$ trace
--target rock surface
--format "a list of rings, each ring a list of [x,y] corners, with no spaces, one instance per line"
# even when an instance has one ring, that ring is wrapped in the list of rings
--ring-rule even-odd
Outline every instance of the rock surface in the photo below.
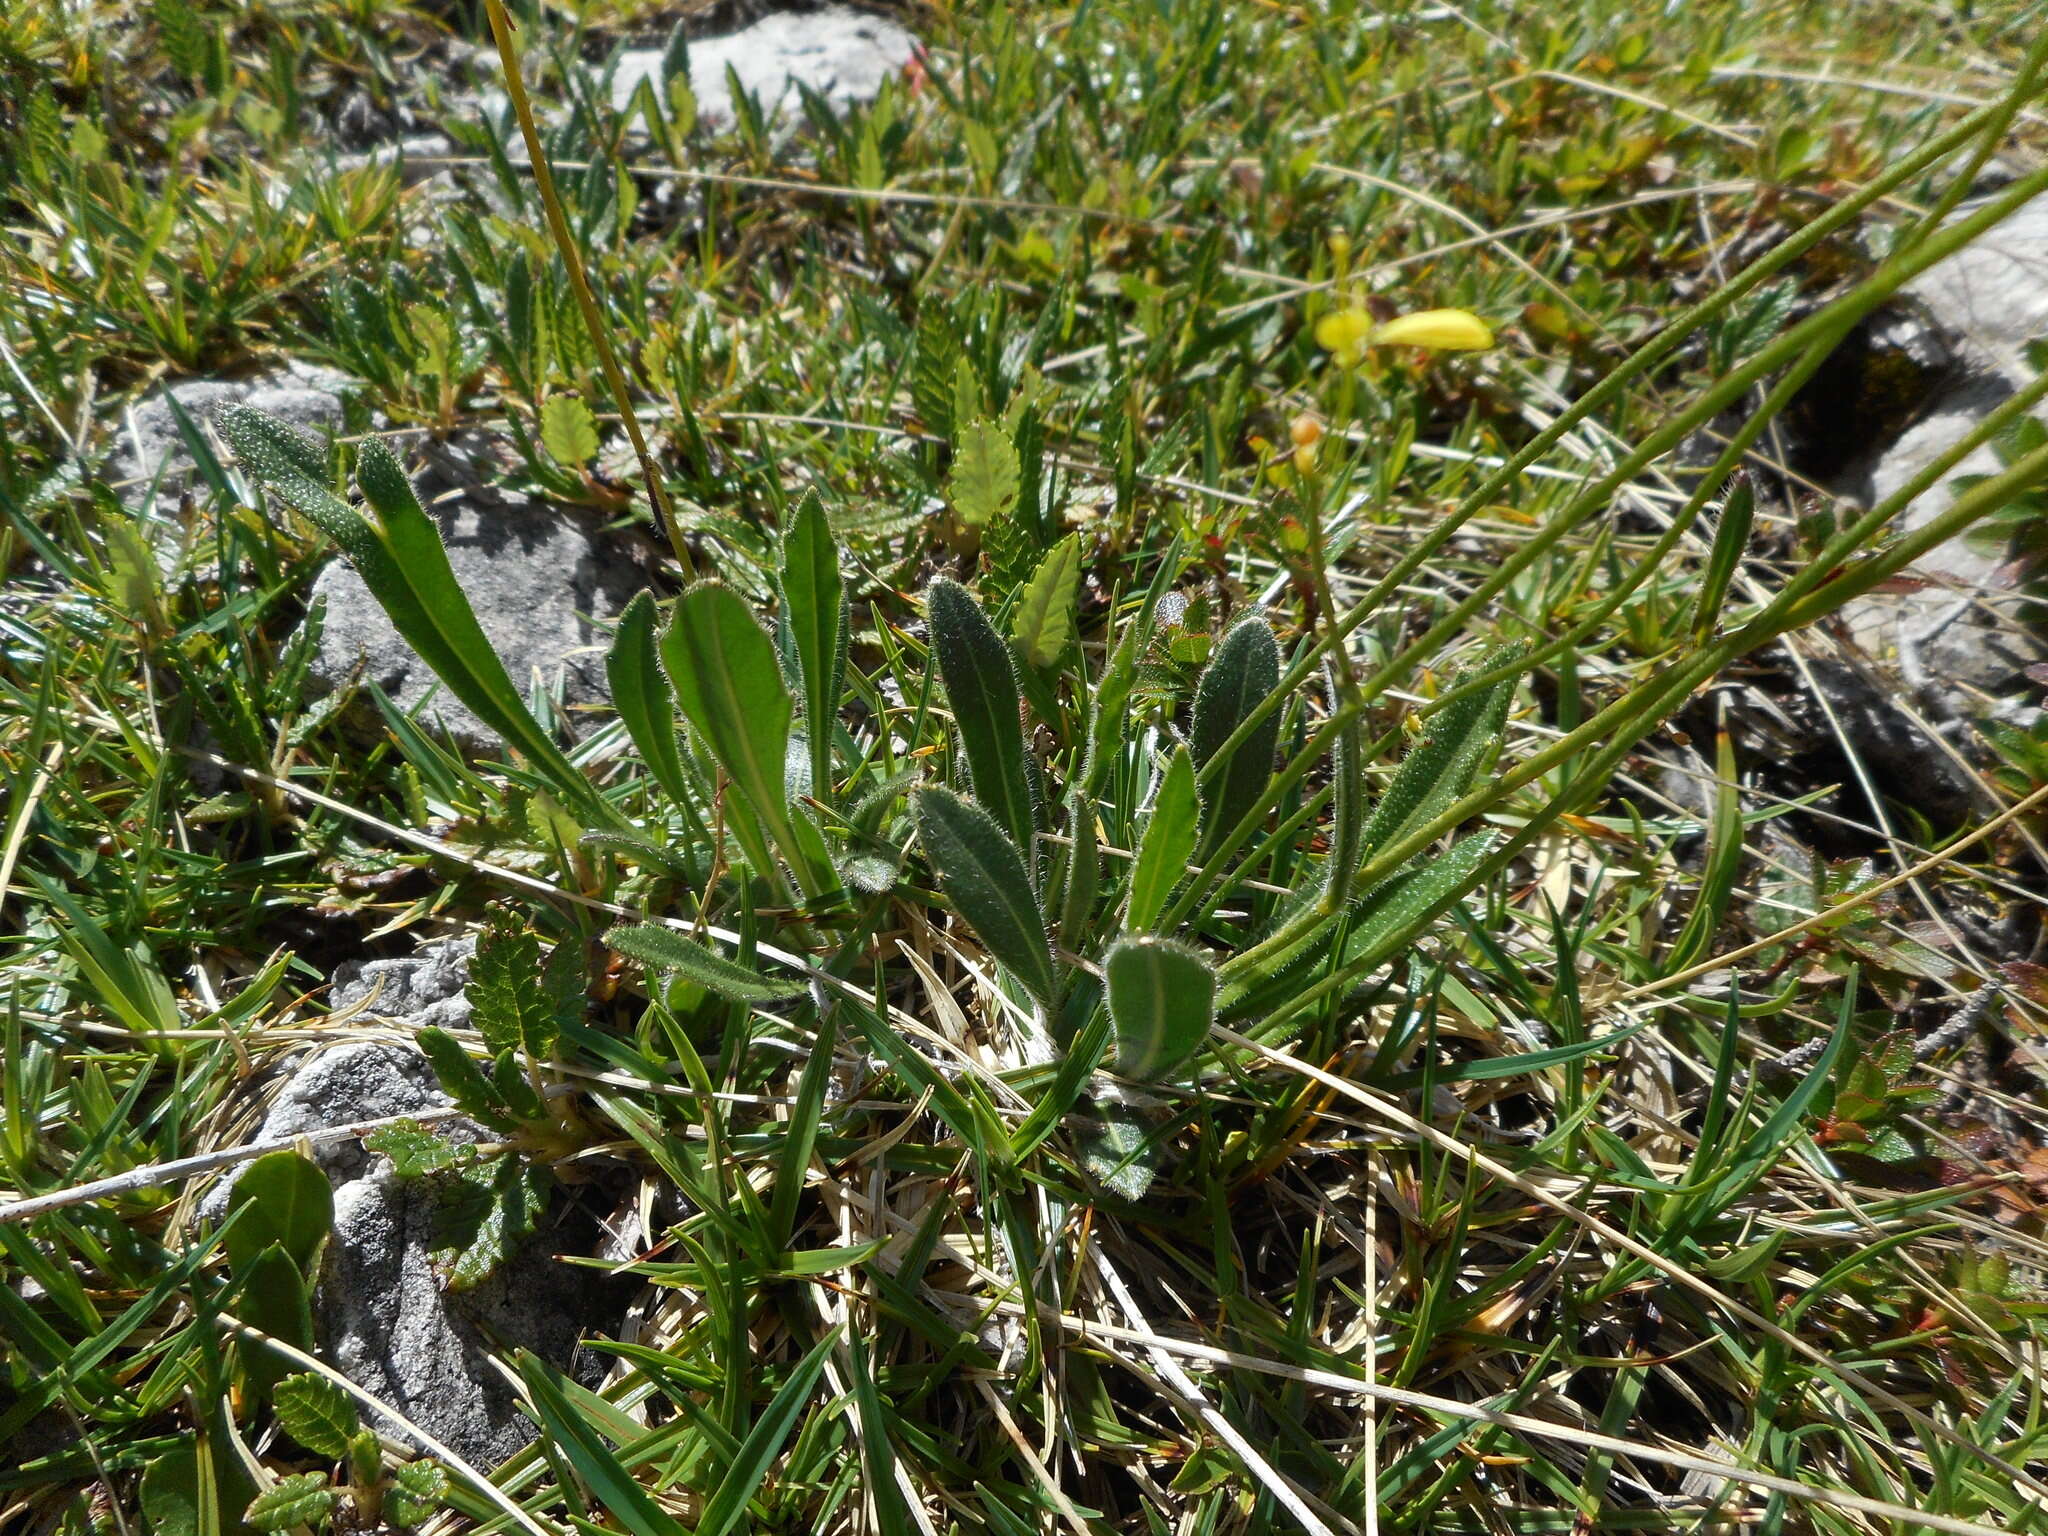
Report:
[[[2048,332],[2048,197],[2035,199],[1975,243],[1932,267],[1909,285],[1904,294],[1932,334],[1925,342],[1942,356],[1942,366],[1926,375],[1932,388],[1913,421],[1896,439],[1854,459],[1833,479],[1836,492],[1868,507],[1908,485],[2032,376],[2024,347]],[[1999,549],[1966,537],[1948,542],[1925,556],[1913,572],[1926,584],[1918,591],[1870,594],[1843,614],[1859,644],[1875,657],[1895,659],[1908,685],[1940,715],[1962,712],[1969,689],[1993,696],[2006,692],[2043,650],[2019,611],[2020,601]],[[1988,444],[1966,456],[1913,501],[1896,523],[1903,531],[1923,527],[1952,504],[1961,477],[1997,473],[2002,461]]]
[[[315,1152],[334,1183],[335,1223],[315,1301],[316,1325],[325,1357],[361,1386],[486,1471],[530,1441],[534,1432],[486,1350],[524,1347],[563,1370],[577,1366],[580,1337],[617,1319],[604,1282],[589,1271],[555,1262],[545,1231],[474,1290],[445,1292],[432,1266],[439,1198],[431,1181],[399,1181],[386,1159],[347,1139]],[[267,1139],[363,1120],[444,1107],[448,1102],[425,1059],[409,1046],[357,1041],[310,1056],[295,1069],[256,1134]],[[430,949],[417,959],[370,962],[337,970],[332,1002],[337,1012],[366,1006],[408,1028],[461,1026],[469,1013],[462,995],[471,945],[465,942]],[[202,1218],[219,1219],[233,1181],[223,1180],[199,1207]],[[460,1119],[436,1127],[452,1139],[482,1140],[482,1129]]]
[[[874,98],[887,78],[901,71],[916,56],[917,39],[894,21],[834,4],[812,12],[778,12],[729,35],[692,40],[688,48],[690,82],[700,120],[715,124],[730,121],[734,116],[728,69],[771,121],[793,117],[801,111],[800,85],[816,92],[840,111]],[[614,109],[625,111],[642,81],[650,82],[658,98],[662,91],[662,50],[631,50],[620,55],[609,84]]]
[[[195,479],[197,466],[185,443],[171,401],[203,430],[222,406],[243,402],[314,434],[338,432],[344,421],[343,395],[350,380],[333,370],[294,361],[279,369],[240,380],[191,380],[169,385],[132,410],[121,430],[113,471],[126,503],[134,508],[146,504],[155,485],[158,505],[175,504],[179,493]]]
[[[448,498],[427,503],[441,528],[451,567],[516,686],[527,694],[536,675],[549,695],[560,699],[573,726],[580,708],[607,701],[601,623],[615,616],[645,581],[627,553],[566,512],[481,486],[472,486]],[[420,717],[468,748],[491,752],[503,747],[495,732],[441,688],[433,673],[401,637],[351,566],[337,559],[320,572],[310,596],[325,607],[319,644],[308,674],[308,690],[321,697],[358,677],[373,681],[403,710],[433,696]],[[350,712],[352,720],[374,729],[379,716],[366,693]]]

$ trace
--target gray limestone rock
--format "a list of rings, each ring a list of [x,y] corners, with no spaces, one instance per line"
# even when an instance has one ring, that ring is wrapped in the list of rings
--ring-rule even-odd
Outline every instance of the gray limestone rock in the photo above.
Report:
[[[441,1197],[434,1180],[399,1180],[387,1160],[348,1139],[316,1151],[334,1184],[335,1222],[315,1300],[315,1323],[324,1355],[353,1381],[486,1471],[531,1440],[533,1431],[488,1353],[522,1347],[563,1369],[594,1375],[602,1363],[578,1351],[581,1335],[616,1319],[616,1299],[592,1272],[555,1261],[545,1229],[484,1282],[467,1292],[447,1292],[433,1265]],[[427,1062],[411,1046],[356,1041],[299,1059],[256,1134],[267,1139],[370,1119],[445,1107],[448,1102]],[[332,999],[338,1011],[364,1007],[409,1029],[466,1022],[462,993],[471,945],[459,942],[430,949],[415,959],[373,962],[339,969]],[[459,1140],[481,1141],[487,1133],[468,1121],[440,1121],[437,1133]],[[232,1181],[224,1179],[200,1205],[201,1218],[219,1219]]]
[[[1856,457],[1833,480],[1837,492],[1866,506],[1883,500],[1919,477],[2032,375],[2024,353],[2028,342],[2048,334],[2048,197],[2034,200],[1974,243],[1937,264],[1908,285],[1905,295],[1924,322],[1944,366],[1929,375],[1933,389],[1906,430]],[[1939,715],[1962,714],[1970,689],[1994,696],[2011,689],[2023,668],[2044,654],[2005,567],[2004,551],[1965,537],[1932,549],[1914,569],[1918,590],[1871,594],[1844,610],[1851,632],[1869,654],[1896,662],[1907,684]],[[1946,470],[1905,509],[1896,526],[1907,532],[1924,526],[1951,506],[1962,478],[1998,472],[2002,464],[1993,448],[1985,445]]]
[[[897,22],[843,6],[829,5],[812,12],[775,12],[729,35],[692,40],[689,45],[690,82],[700,119],[712,123],[730,122],[733,113],[727,70],[774,121],[800,113],[800,85],[816,92],[840,110],[873,99],[887,78],[903,69],[916,54],[917,40]],[[609,84],[613,108],[624,112],[642,81],[649,81],[660,96],[662,50],[633,50],[620,55]]]
[[[547,695],[558,698],[573,726],[582,708],[607,701],[602,628],[645,582],[626,551],[567,512],[478,485],[428,503],[440,526],[454,574],[517,687],[530,695],[536,678]],[[336,559],[317,576],[310,597],[324,608],[319,644],[308,674],[309,691],[323,697],[359,677],[374,681],[403,710],[433,695],[421,718],[472,750],[495,751],[504,746],[495,733],[446,690],[395,629],[352,566]],[[349,719],[373,730],[378,717],[367,694],[359,697]]]
[[[158,505],[171,505],[195,477],[196,465],[183,438],[171,400],[203,431],[221,406],[243,403],[315,434],[338,432],[344,421],[343,397],[350,381],[337,371],[293,361],[276,370],[239,380],[191,380],[166,386],[132,410],[121,424],[112,473],[128,506],[142,506],[155,485]]]

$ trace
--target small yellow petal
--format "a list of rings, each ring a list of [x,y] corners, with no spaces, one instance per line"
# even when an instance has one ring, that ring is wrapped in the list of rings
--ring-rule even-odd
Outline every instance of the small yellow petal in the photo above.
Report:
[[[1371,338],[1374,345],[1409,345],[1438,350],[1486,350],[1495,345],[1493,334],[1487,325],[1471,312],[1459,309],[1435,309],[1404,315],[1377,327]]]
[[[1373,333],[1373,320],[1364,308],[1354,307],[1329,312],[1318,320],[1314,331],[1316,342],[1325,350],[1347,356],[1354,355]]]

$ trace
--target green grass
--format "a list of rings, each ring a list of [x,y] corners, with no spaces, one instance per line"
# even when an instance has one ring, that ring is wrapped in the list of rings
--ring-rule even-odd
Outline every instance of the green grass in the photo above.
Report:
[[[2024,1067],[2048,988],[1984,935],[2038,889],[2048,760],[2018,726],[1981,724],[1983,814],[1943,827],[1905,803],[1815,819],[1710,701],[1744,678],[1833,656],[1829,616],[1942,537],[2020,506],[2045,466],[2037,442],[1920,533],[1889,532],[1899,506],[1798,517],[1772,493],[1773,417],[1862,312],[2044,183],[2038,170],[1959,228],[1952,171],[1993,149],[2042,163],[2038,7],[1628,7],[932,6],[914,17],[930,56],[871,105],[787,140],[753,113],[716,132],[647,97],[617,120],[589,62],[666,30],[658,7],[550,6],[515,13],[557,207],[536,192],[513,118],[456,111],[496,57],[485,6],[30,4],[0,14],[0,771],[0,1240],[0,1517],[24,1530],[174,1535],[371,1525],[675,1532],[2027,1530],[2044,1518],[2042,1126]],[[293,1153],[255,1164],[225,1232],[194,1225],[199,1194],[248,1140],[247,1086],[282,1052],[387,1032],[373,1015],[324,1024],[333,960],[473,932],[473,1027],[419,1042],[491,1148],[461,1155],[427,1123],[375,1137],[406,1173],[464,1189],[477,1230],[448,1262],[459,1285],[588,1179],[691,1211],[643,1248],[639,1329],[596,1394],[529,1356],[507,1357],[542,1439],[504,1467],[469,1467],[416,1437],[374,1436],[303,1312],[327,1220]],[[423,434],[480,433],[510,486],[646,528],[650,498],[606,348],[668,503],[662,573],[607,646],[616,709],[574,743],[481,643],[403,471]],[[517,750],[465,762],[396,716],[369,738],[302,694],[306,583],[343,550],[449,688]],[[115,493],[124,412],[167,379],[253,371],[288,357],[347,373],[352,427],[326,455],[230,413],[187,505]],[[335,157],[321,125],[354,95],[450,123],[461,144],[433,183]],[[1499,344],[1473,353],[1320,346],[1317,322],[1361,308],[1475,312]],[[1702,428],[1729,444],[1703,477],[1672,458]]]

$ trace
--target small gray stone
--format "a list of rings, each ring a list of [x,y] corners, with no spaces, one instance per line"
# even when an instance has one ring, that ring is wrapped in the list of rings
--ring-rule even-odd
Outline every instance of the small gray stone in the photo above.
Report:
[[[387,1160],[350,1139],[318,1150],[318,1159],[334,1182],[335,1219],[314,1304],[316,1327],[325,1356],[354,1382],[486,1472],[531,1440],[534,1432],[489,1352],[524,1347],[555,1366],[593,1379],[603,1365],[577,1348],[584,1332],[616,1320],[616,1298],[603,1279],[550,1257],[546,1235],[530,1241],[476,1288],[446,1292],[433,1264],[439,1198],[433,1180],[400,1180]],[[301,1060],[275,1099],[256,1136],[268,1140],[339,1125],[445,1107],[449,1103],[424,1057],[407,1045],[354,1041]],[[472,944],[456,943],[429,949],[416,959],[371,962],[338,970],[332,997],[338,1011],[364,1006],[408,1029],[455,1022]],[[437,1123],[437,1134],[474,1142],[487,1138],[482,1128],[460,1119]],[[224,1179],[200,1205],[201,1218],[219,1220],[233,1180]]]
[[[241,402],[315,434],[340,431],[344,416],[343,395],[350,382],[346,376],[333,370],[294,361],[277,370],[239,380],[192,380],[166,386],[133,410],[121,427],[113,469],[124,501],[132,507],[145,504],[155,484],[158,504],[173,503],[194,477],[197,468],[180,431],[170,399],[204,430],[222,406]]]
[[[452,570],[514,682],[525,694],[536,675],[576,722],[578,708],[608,701],[601,624],[614,617],[645,582],[627,552],[566,512],[479,486],[429,506],[440,526]],[[472,750],[497,751],[505,745],[493,731],[441,687],[435,675],[399,635],[358,574],[345,561],[335,560],[317,576],[310,597],[325,606],[320,641],[308,673],[309,692],[323,697],[360,676],[376,683],[403,710],[434,693],[421,718]],[[367,694],[358,700],[350,719],[373,730],[378,718]]]
[[[1852,460],[1832,482],[1837,493],[1868,507],[1908,486],[2031,376],[2025,344],[2048,333],[2048,197],[2035,199],[1978,240],[1920,274],[1904,292],[1946,357],[1917,416],[1902,433]],[[1965,714],[1969,691],[1995,696],[2014,688],[2024,668],[2045,652],[2022,618],[2002,550],[1965,537],[1932,548],[1908,574],[1922,584],[1917,590],[1873,593],[1847,606],[1843,615],[1853,637],[1871,655],[1896,661],[1910,688],[1939,716]],[[1935,480],[1904,510],[1894,526],[1908,532],[1924,527],[1951,506],[1963,477],[1998,473],[2003,463],[1988,444],[1973,451]]]
[[[902,70],[916,56],[917,40],[895,21],[834,4],[812,12],[778,12],[725,36],[691,40],[689,47],[690,82],[700,119],[713,125],[733,118],[728,68],[745,91],[756,98],[771,121],[792,117],[801,111],[800,85],[818,93],[840,111],[873,99],[886,79]],[[609,83],[614,110],[625,111],[642,80],[649,82],[660,97],[662,50],[632,50],[621,55]]]

